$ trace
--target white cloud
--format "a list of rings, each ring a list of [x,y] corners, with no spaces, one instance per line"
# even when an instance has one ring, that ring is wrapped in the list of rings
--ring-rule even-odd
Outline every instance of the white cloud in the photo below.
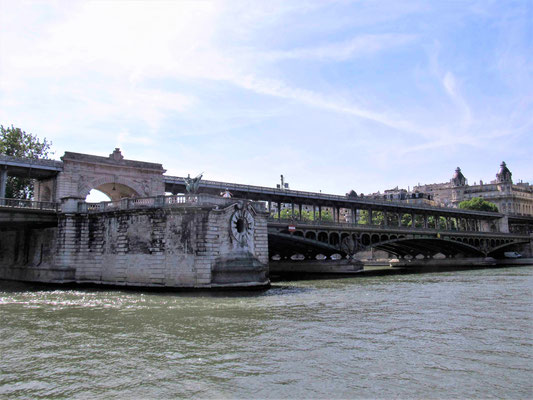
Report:
[[[415,35],[399,34],[363,34],[355,37],[347,41],[336,42],[314,47],[306,48],[298,48],[289,50],[268,52],[258,55],[269,61],[277,61],[287,59],[311,59],[324,60],[341,61],[360,56],[371,55],[384,50],[404,45],[411,42],[415,39]]]
[[[447,71],[443,78],[442,82],[445,89],[447,93],[451,99],[457,106],[460,110],[462,114],[462,121],[465,128],[468,128],[472,120],[472,116],[470,108],[466,101],[460,93],[457,84],[456,79],[453,73],[449,71]]]

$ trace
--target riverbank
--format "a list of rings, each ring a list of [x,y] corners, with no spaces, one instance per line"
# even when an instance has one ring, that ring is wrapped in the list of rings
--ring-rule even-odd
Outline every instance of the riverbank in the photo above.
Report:
[[[441,272],[475,270],[477,269],[522,266],[529,266],[533,265],[533,258],[507,259],[479,258],[465,258],[461,259],[423,260],[414,260],[400,264],[396,262],[382,260],[376,261],[363,261],[357,270],[349,270],[346,260],[343,265],[337,263],[337,267],[333,263],[324,268],[320,268],[318,264],[313,263],[312,267],[308,267],[306,263],[301,263],[296,268],[296,263],[291,264],[289,269],[282,270],[278,268],[271,270],[270,275],[272,282],[281,281],[288,279],[317,279],[348,278],[352,276],[374,276],[407,274]]]

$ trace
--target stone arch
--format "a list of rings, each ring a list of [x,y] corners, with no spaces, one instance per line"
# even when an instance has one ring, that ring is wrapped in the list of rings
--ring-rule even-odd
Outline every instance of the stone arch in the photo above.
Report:
[[[89,181],[78,191],[81,198],[86,198],[91,190],[94,189],[101,191],[114,201],[127,197],[141,197],[144,195],[145,191],[141,185],[129,179],[118,176],[103,176]]]
[[[303,231],[296,231],[292,234],[296,236],[302,237],[304,236]]]
[[[305,238],[313,240],[316,240],[316,233],[313,231],[307,231],[305,235]]]
[[[40,196],[39,200],[44,202],[48,202],[52,201],[52,193],[51,189],[47,186],[43,186],[42,191],[40,194]]]

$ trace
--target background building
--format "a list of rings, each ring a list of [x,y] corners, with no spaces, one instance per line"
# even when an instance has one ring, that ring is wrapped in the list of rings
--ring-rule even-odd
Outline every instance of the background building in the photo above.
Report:
[[[414,186],[413,190],[425,193],[431,195],[436,203],[442,205],[452,207],[457,207],[460,202],[464,200],[469,200],[475,197],[480,197],[497,205],[500,212],[510,215],[533,215],[533,186],[526,182],[513,183],[512,178],[512,174],[504,162],[502,162],[499,170],[496,175],[496,179],[488,183],[479,182],[479,184],[470,185],[458,166],[450,182],[444,183],[439,183]]]

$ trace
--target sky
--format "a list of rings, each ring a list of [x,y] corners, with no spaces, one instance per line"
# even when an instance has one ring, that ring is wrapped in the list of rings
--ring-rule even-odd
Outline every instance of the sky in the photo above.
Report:
[[[407,188],[420,183],[448,182],[458,165],[471,184],[494,179],[502,161],[506,161],[515,181],[533,181],[533,1],[401,1],[343,0],[195,1],[179,0],[149,1],[24,1],[0,0],[0,125],[12,125],[52,142],[56,160],[68,151],[107,156],[118,146],[127,159],[162,163],[169,175],[194,176],[202,172],[205,179],[275,187],[283,173],[291,189],[343,194],[353,190],[366,194],[396,187]]]

